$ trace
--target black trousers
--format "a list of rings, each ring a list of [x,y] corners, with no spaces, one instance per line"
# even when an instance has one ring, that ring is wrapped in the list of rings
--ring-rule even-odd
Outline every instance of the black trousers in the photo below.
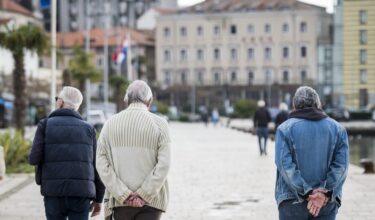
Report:
[[[120,207],[114,208],[113,213],[114,220],[160,220],[162,213],[162,211],[148,206],[144,206],[140,208],[132,207]]]

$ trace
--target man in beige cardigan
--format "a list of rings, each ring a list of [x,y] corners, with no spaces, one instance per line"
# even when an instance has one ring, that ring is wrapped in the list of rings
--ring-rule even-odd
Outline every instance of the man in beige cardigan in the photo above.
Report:
[[[149,86],[143,81],[137,80],[130,84],[127,90],[124,101],[128,104],[128,108],[113,116],[105,123],[101,132],[98,142],[97,156],[96,163],[98,172],[106,188],[105,205],[105,213],[106,219],[125,220],[156,220],[160,219],[162,212],[166,212],[169,196],[167,178],[170,165],[170,141],[169,130],[167,121],[156,115],[148,111],[152,101],[152,92]]]

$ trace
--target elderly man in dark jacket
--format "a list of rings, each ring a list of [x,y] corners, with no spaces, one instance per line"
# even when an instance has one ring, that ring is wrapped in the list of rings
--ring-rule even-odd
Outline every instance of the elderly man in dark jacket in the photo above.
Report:
[[[37,165],[41,167],[41,193],[44,197],[45,211],[48,220],[65,220],[66,218],[79,220],[88,219],[90,210],[92,210],[92,216],[96,216],[100,213],[101,205],[104,195],[105,188],[98,175],[95,167],[96,149],[96,133],[93,127],[84,121],[77,111],[83,99],[81,92],[77,89],[72,87],[64,87],[58,97],[56,97],[56,104],[57,110],[51,113],[48,118],[41,121],[38,126],[29,158],[29,163],[33,165]]]

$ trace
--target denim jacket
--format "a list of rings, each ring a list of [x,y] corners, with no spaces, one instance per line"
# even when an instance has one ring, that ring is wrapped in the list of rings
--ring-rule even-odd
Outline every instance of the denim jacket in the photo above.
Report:
[[[275,194],[276,200],[278,205],[285,200],[294,200],[298,203],[305,201],[306,198],[310,191],[319,188],[325,189],[331,192],[332,196],[330,202],[336,202],[339,207],[341,205],[342,187],[347,175],[349,160],[349,147],[347,133],[345,129],[339,123],[328,117],[318,120],[310,120],[299,118],[291,118],[285,122],[277,129],[276,138],[276,151],[275,160],[277,168],[277,174]]]

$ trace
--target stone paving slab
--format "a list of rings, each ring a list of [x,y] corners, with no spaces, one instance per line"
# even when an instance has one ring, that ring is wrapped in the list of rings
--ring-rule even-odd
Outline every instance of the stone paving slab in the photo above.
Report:
[[[171,220],[243,220],[253,219],[272,220],[277,219],[277,208],[274,199],[274,185],[276,173],[274,162],[274,143],[269,143],[269,155],[265,157],[259,157],[256,137],[250,134],[222,127],[205,127],[201,124],[191,124],[171,123],[171,131],[173,144],[172,149],[172,165],[169,178],[170,192],[170,204],[167,212],[162,219]],[[339,210],[338,220],[375,219],[375,175],[362,175],[362,169],[351,165],[349,172],[349,176],[344,188],[343,206]],[[34,184],[30,184],[7,199],[0,202],[0,220],[45,219],[44,215],[43,200],[39,192],[39,187]]]

